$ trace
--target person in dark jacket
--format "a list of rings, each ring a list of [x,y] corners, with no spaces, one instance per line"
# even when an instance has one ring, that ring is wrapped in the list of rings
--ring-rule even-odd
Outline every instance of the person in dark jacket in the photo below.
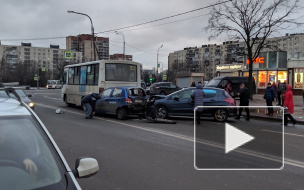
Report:
[[[250,97],[249,90],[245,85],[243,82],[240,86],[241,91],[240,92],[240,106],[249,106],[249,99]],[[249,121],[250,119],[249,108],[247,108],[249,107],[245,108],[246,114],[246,120]],[[242,114],[243,108],[241,108],[243,107],[239,108],[239,115],[234,119],[240,119],[240,118]]]
[[[285,93],[287,89],[286,88],[286,84],[287,86],[286,82],[285,80],[282,86],[281,97],[282,102],[281,106],[285,105],[284,104]]]
[[[194,108],[198,106],[203,106],[204,100],[203,102],[204,95],[203,88],[200,82],[196,87],[196,89],[192,92],[191,97],[194,101]],[[200,108],[196,110],[196,123],[199,124],[200,124],[200,117],[201,113],[203,110],[204,109]]]
[[[275,96],[275,93],[272,87],[271,88],[271,83],[268,83],[264,96],[264,98],[266,101],[267,106],[273,106],[272,103],[273,100]],[[273,109],[272,107],[268,107],[268,113],[265,115],[273,116]]]
[[[280,81],[279,79],[278,83],[277,92],[278,104],[276,105],[282,106],[281,101],[281,97],[283,85]]]
[[[191,87],[196,87],[196,86],[195,82],[192,82]]]
[[[81,101],[84,106],[85,106],[86,110],[86,114],[85,119],[91,119],[93,117],[93,113],[92,106],[94,109],[94,105],[96,100],[101,98],[99,94],[93,93],[91,94],[89,94],[83,97]]]

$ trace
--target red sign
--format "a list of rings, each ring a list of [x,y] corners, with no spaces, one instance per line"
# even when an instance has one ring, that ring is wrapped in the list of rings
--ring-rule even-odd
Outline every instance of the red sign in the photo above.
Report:
[[[264,61],[264,57],[258,58],[260,57],[257,58],[253,60],[253,64],[258,63],[262,63],[263,65]],[[247,64],[249,64],[249,59],[247,59]]]

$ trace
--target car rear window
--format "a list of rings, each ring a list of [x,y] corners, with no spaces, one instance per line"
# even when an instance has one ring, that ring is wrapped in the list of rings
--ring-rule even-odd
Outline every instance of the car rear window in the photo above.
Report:
[[[203,89],[204,93],[204,98],[211,98],[216,96],[216,90]]]
[[[170,83],[162,83],[159,85],[169,87],[170,85]]]
[[[139,88],[132,88],[128,89],[128,95],[131,96],[146,96],[146,95],[143,89]]]
[[[223,91],[223,95],[228,98],[232,97],[225,91]]]

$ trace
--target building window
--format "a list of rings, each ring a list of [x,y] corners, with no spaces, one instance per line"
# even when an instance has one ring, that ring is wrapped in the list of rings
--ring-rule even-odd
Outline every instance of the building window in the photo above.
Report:
[[[268,67],[269,68],[277,68],[277,52],[269,52]]]
[[[281,83],[285,83],[283,82],[287,81],[287,71],[278,71],[278,79]]]
[[[265,89],[266,85],[266,75],[267,75],[266,71],[259,71],[259,75],[258,80],[259,78],[258,87],[262,88],[263,86]]]
[[[279,68],[287,68],[287,52],[279,52],[278,69]]]
[[[295,68],[294,77],[294,88],[297,89],[303,89],[303,69],[297,68],[296,70]]]
[[[273,83],[277,81],[277,71],[268,71],[268,82],[272,84]]]

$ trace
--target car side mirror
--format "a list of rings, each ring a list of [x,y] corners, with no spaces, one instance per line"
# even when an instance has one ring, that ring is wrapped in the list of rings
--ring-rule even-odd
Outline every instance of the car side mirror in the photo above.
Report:
[[[80,178],[84,178],[92,176],[96,174],[99,170],[99,166],[97,160],[93,158],[81,157],[83,158],[77,158],[75,164],[75,170],[73,172],[75,176],[76,177]]]
[[[32,95],[30,94],[26,95],[29,97],[32,97]]]
[[[179,97],[174,97],[174,101],[179,101]]]

